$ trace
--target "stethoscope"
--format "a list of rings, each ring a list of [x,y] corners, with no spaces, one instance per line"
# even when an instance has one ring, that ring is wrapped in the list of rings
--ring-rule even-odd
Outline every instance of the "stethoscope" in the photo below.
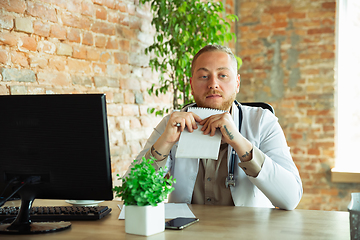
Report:
[[[226,188],[228,188],[230,186],[235,186],[234,171],[235,161],[237,154],[236,152],[232,147],[231,152],[231,158],[230,162],[229,171],[228,175],[225,181]],[[240,105],[240,104],[236,99],[234,102],[237,107],[239,110],[239,132],[241,131],[242,119],[242,111]],[[191,106],[194,106],[195,108],[196,104],[195,104]]]

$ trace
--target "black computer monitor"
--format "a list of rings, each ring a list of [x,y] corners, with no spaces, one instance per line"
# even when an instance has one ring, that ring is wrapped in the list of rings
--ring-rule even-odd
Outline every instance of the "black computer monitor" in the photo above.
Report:
[[[113,200],[112,186],[111,165],[109,146],[105,94],[60,94],[58,95],[24,95],[0,96],[0,195],[4,190],[8,194],[19,189],[17,193],[21,199],[21,207],[18,216],[13,223],[8,225],[0,224],[1,231],[8,233],[26,233],[55,231],[69,227],[70,225],[64,227],[57,223],[50,224],[49,229],[42,229],[46,226],[36,223],[29,224],[29,211],[35,198],[45,199],[100,200]],[[35,225],[39,225],[42,230],[38,231]]]

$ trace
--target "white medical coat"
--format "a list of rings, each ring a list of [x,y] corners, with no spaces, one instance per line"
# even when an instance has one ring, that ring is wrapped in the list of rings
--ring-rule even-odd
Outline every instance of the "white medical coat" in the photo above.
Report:
[[[282,209],[291,210],[297,206],[302,196],[302,184],[297,167],[295,165],[290,154],[290,149],[287,144],[286,139],[275,115],[269,111],[261,108],[245,106],[240,105],[242,112],[241,134],[253,144],[253,147],[257,148],[265,154],[265,160],[261,170],[257,177],[248,176],[237,164],[241,161],[236,157],[234,176],[236,185],[230,187],[233,200],[236,206],[259,207],[277,207]],[[199,167],[199,159],[177,159],[175,156],[178,144],[176,143],[172,148],[168,157],[162,161],[158,162],[159,167],[166,165],[171,175],[176,179],[175,190],[169,195],[169,202],[191,203],[193,191]],[[170,115],[166,115],[154,130],[147,142],[144,148],[137,157],[139,161],[157,140],[164,131]],[[239,123],[239,110],[233,103],[231,115],[238,129]],[[227,161],[229,166],[231,158],[231,147],[229,144]]]

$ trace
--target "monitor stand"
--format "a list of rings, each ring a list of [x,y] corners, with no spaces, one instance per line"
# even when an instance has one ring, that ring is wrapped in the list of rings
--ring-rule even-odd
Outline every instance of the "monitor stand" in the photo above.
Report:
[[[71,224],[70,222],[63,222],[65,221],[57,222],[31,222],[30,217],[30,213],[35,196],[34,191],[30,188],[26,188],[29,186],[26,186],[18,192],[21,198],[21,203],[20,210],[16,218],[12,223],[8,224],[0,224],[0,234],[33,234],[46,233],[64,230],[70,228]]]

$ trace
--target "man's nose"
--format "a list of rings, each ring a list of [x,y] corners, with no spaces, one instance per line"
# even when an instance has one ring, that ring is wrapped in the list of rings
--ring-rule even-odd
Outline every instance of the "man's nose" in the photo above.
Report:
[[[219,88],[218,79],[213,75],[212,74],[209,78],[208,84],[208,88],[212,89],[216,89]]]

